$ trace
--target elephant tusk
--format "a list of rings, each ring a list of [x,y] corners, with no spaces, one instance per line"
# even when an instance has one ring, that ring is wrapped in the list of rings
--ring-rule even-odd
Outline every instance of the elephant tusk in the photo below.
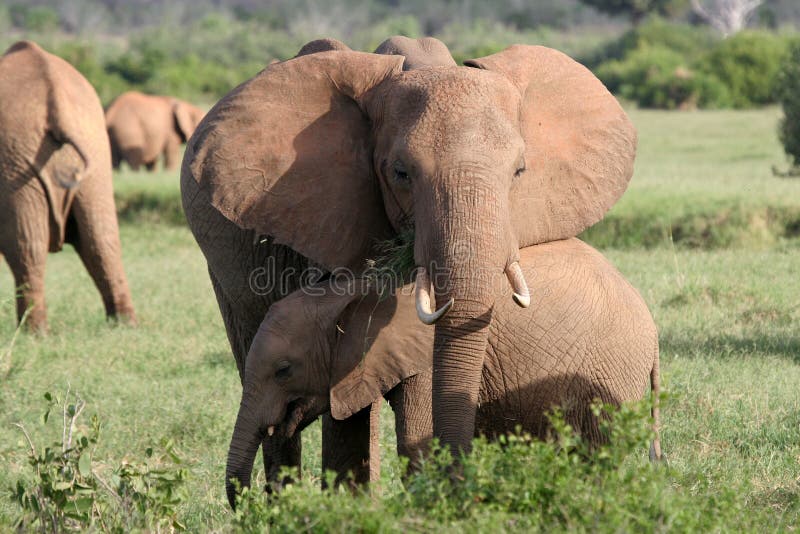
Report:
[[[425,269],[420,267],[417,274],[416,281],[416,308],[419,319],[426,325],[432,325],[442,318],[449,311],[455,300],[452,298],[434,313],[431,308],[432,294],[432,286],[431,281]]]
[[[513,290],[512,298],[517,305],[523,308],[529,308],[531,299],[528,287],[525,280],[522,270],[518,262],[515,261],[507,266],[505,273]]]
[[[267,429],[267,433],[269,437],[273,436],[275,429],[276,428],[272,425],[270,425]]]

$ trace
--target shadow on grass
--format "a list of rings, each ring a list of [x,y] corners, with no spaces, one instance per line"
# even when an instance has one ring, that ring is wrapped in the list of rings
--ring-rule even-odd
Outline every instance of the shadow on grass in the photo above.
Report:
[[[684,356],[701,357],[712,355],[718,357],[733,357],[763,355],[776,355],[800,364],[800,336],[786,333],[777,333],[773,334],[765,333],[740,337],[725,334],[701,339],[694,337],[687,337],[680,333],[662,332],[660,336],[660,349],[662,354],[680,354]]]
[[[135,191],[115,194],[115,200],[119,221],[125,223],[157,223],[178,226],[186,226],[186,220],[183,212],[179,193],[146,191]]]
[[[671,235],[672,242],[684,248],[699,249],[714,249],[751,245],[762,246],[771,244],[783,239],[800,239],[800,206],[777,207],[736,205],[721,205],[699,212],[670,217],[662,213],[647,211],[619,215],[613,212],[609,214],[601,221],[578,236],[597,248],[630,249],[640,247],[651,248],[669,246]]]

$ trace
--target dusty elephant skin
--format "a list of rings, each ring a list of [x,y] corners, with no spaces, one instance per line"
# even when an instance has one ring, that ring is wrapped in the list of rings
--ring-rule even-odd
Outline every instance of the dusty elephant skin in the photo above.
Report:
[[[468,62],[469,67],[441,65],[403,71],[405,57],[339,50],[309,54],[272,65],[228,94],[204,118],[187,146],[182,169],[182,194],[188,221],[208,262],[241,374],[248,344],[267,307],[294,288],[288,286],[256,298],[248,286],[249,273],[271,255],[275,278],[286,268],[313,263],[329,271],[344,266],[360,272],[375,243],[412,224],[415,232],[415,261],[435,282],[430,301],[449,313],[428,313],[422,294],[419,317],[436,324],[433,354],[433,433],[447,446],[468,450],[471,441],[492,311],[504,273],[512,283],[516,300],[523,306],[531,300],[517,264],[520,247],[571,237],[600,219],[623,193],[633,172],[636,132],[616,100],[587,69],[552,48],[516,45],[496,54]],[[231,449],[233,458],[247,451]]]
[[[59,251],[65,242],[73,245],[101,294],[108,317],[122,317],[135,324],[135,315],[122,262],[117,219],[113,196],[110,153],[101,104],[95,91],[85,79],[65,61],[44,51],[34,43],[23,41],[13,44],[0,59],[0,149],[0,251],[12,270],[16,287],[21,289],[17,299],[18,321],[30,309],[26,325],[39,332],[47,329],[44,293],[44,275],[47,252]]]
[[[479,391],[475,435],[495,436],[515,431],[516,427],[543,438],[547,430],[546,412],[555,405],[563,407],[566,420],[593,444],[604,440],[590,406],[595,399],[613,405],[641,399],[646,390],[652,389],[654,423],[658,428],[658,338],[653,319],[639,294],[600,253],[575,238],[520,249],[520,265],[541,305],[520,311],[508,298],[498,298],[489,329]],[[348,463],[339,466],[339,476],[375,459],[363,454],[379,439],[361,412],[384,395],[395,410],[398,453],[416,460],[432,439],[431,373],[434,333],[416,319],[414,296],[408,285],[395,295],[380,298],[374,290],[365,294],[360,280],[347,286],[328,281],[297,291],[271,307],[260,327],[247,357],[245,385],[233,442],[253,443],[265,429],[286,427],[290,403],[314,403],[319,414],[328,409],[335,420],[352,420],[352,435],[339,447],[356,452]],[[239,480],[248,479],[256,451],[252,448],[247,462],[228,466],[228,476]],[[660,458],[660,446],[656,438],[652,452]]]
[[[180,145],[186,142],[204,115],[202,110],[184,101],[167,96],[149,95],[134,91],[130,91],[118,96],[108,107],[105,113],[107,129],[112,151],[112,160],[114,168],[118,168],[122,161],[127,162],[133,170],[138,170],[143,164],[150,172],[155,170],[159,157],[163,155],[165,169],[174,171],[178,166]]]

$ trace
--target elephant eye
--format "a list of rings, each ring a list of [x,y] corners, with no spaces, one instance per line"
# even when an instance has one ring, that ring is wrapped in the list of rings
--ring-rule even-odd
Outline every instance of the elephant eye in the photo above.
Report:
[[[291,363],[287,362],[281,362],[278,366],[275,372],[275,376],[276,380],[280,381],[284,381],[291,377],[292,372],[291,367]]]
[[[393,166],[394,177],[395,181],[402,185],[407,185],[410,183],[410,179],[405,167],[401,161],[397,160]]]

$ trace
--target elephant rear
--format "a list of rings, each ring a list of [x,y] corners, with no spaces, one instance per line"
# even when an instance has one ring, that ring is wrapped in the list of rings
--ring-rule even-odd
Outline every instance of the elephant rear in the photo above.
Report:
[[[602,441],[596,417],[591,413],[591,404],[596,401],[613,405],[642,399],[649,386],[656,392],[658,385],[658,335],[652,316],[640,295],[600,253],[577,239],[568,239],[521,249],[521,265],[529,284],[533,303],[529,309],[521,310],[508,303],[509,299],[498,299],[484,367],[477,430],[488,435],[514,431],[518,425],[535,436],[545,436],[548,426],[546,415],[555,405],[562,407],[566,421],[592,442]]]

